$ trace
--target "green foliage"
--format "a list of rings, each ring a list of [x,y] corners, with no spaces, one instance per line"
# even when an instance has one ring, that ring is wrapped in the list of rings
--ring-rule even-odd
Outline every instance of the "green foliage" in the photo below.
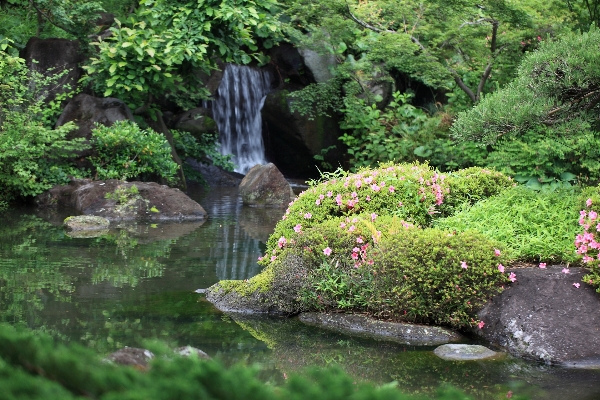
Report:
[[[201,135],[199,139],[188,132],[174,130],[172,132],[175,142],[175,146],[180,156],[184,159],[188,157],[201,161],[208,159],[211,163],[227,171],[233,171],[235,167],[231,160],[231,155],[224,155],[219,152],[220,144],[218,140],[218,134],[214,133],[206,133]]]
[[[226,370],[219,362],[202,360],[192,357],[159,357],[154,360],[150,369],[144,372],[128,367],[112,365],[101,361],[91,350],[77,345],[66,346],[54,343],[48,336],[40,335],[2,325],[0,329],[0,383],[3,389],[3,397],[9,399],[44,399],[53,398],[68,399],[99,398],[108,400],[117,399],[224,399],[260,399],[273,400],[277,399],[380,400],[398,400],[421,399],[421,396],[405,395],[392,386],[377,388],[367,384],[355,382],[338,368],[330,368],[326,370],[309,370],[305,376],[297,374],[293,376],[281,387],[274,388],[257,380],[258,368],[239,365]],[[467,399],[452,387],[439,391],[435,398],[442,400]]]
[[[92,132],[92,141],[96,155],[89,158],[96,169],[96,178],[101,179],[118,179],[125,180],[142,176],[146,174],[156,174],[170,180],[174,179],[178,167],[171,157],[171,149],[167,140],[161,135],[149,129],[145,130],[140,129],[138,125],[129,121],[118,121],[109,127],[98,125]]]
[[[232,1],[209,0],[201,2],[187,1],[142,0],[134,15],[112,29],[113,35],[105,40],[95,43],[99,49],[98,56],[91,59],[91,64],[85,67],[88,74],[88,82],[92,83],[97,91],[107,96],[113,95],[123,99],[134,109],[152,103],[153,98],[163,97],[168,92],[181,107],[188,108],[200,98],[209,96],[198,77],[197,71],[208,72],[216,67],[216,56],[226,62],[247,64],[253,59],[264,61],[258,50],[259,37],[265,46],[278,37],[279,23],[270,12],[275,4],[270,0],[254,0]]]
[[[0,195],[0,201],[8,201],[17,196],[34,196],[55,185],[68,182],[68,175],[81,176],[81,172],[70,166],[68,160],[75,152],[87,148],[82,139],[67,140],[67,135],[76,127],[72,122],[52,130],[47,126],[42,108],[46,94],[45,89],[56,80],[51,77],[46,78],[35,72],[29,72],[23,60],[0,50],[0,183],[3,187],[3,191]]]
[[[426,164],[385,164],[377,169],[361,169],[355,174],[329,174],[327,178],[300,194],[298,198],[291,203],[282,219],[277,225],[267,244],[267,255],[261,263],[267,265],[270,257],[278,253],[278,241],[281,237],[290,238],[298,224],[303,230],[335,217],[348,217],[360,214],[394,215],[411,223],[426,226],[441,215],[452,215],[464,202],[472,203],[487,196],[492,196],[513,184],[510,179],[497,172],[474,168],[448,176],[435,172]]]
[[[434,225],[439,228],[462,232],[475,230],[494,240],[503,243],[507,248],[508,254],[511,258],[525,261],[572,262],[578,261],[573,246],[573,239],[577,233],[577,218],[582,203],[581,196],[574,189],[537,192],[522,186],[518,186],[481,201],[447,218],[435,221]]]
[[[115,200],[119,204],[126,204],[131,199],[136,197],[139,193],[138,186],[132,185],[128,187],[124,186],[118,186],[113,192],[105,193],[105,198],[111,200]]]

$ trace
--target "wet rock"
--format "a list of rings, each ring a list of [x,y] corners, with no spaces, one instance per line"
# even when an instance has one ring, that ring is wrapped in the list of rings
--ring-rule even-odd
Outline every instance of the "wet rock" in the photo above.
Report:
[[[570,268],[568,273],[562,273],[564,266],[553,266],[546,269],[526,268],[516,270],[517,280],[511,287],[493,298],[478,314],[478,318],[486,323],[484,328],[474,332],[489,341],[502,347],[512,354],[524,358],[551,364],[558,364],[570,367],[600,368],[600,300],[593,288],[580,281],[585,272],[582,268]],[[573,283],[579,283],[580,287],[576,288]]]
[[[244,176],[244,175],[234,172],[226,171],[214,165],[209,165],[188,157],[186,163],[202,175],[208,185],[212,187],[238,187]]]
[[[132,366],[138,369],[145,370],[148,368],[148,364],[150,360],[154,358],[154,354],[148,350],[144,349],[138,348],[125,347],[113,353],[106,357],[107,361],[122,365],[127,365]]]
[[[207,300],[213,304],[217,309],[223,312],[245,314],[263,314],[282,315],[283,313],[277,307],[266,303],[264,296],[257,292],[247,295],[243,295],[239,294],[235,291],[228,291],[224,289],[218,284],[212,286],[205,291]]]
[[[331,71],[337,64],[335,54],[325,53],[326,52],[321,53],[308,48],[299,48],[298,51],[301,56],[305,64],[311,72],[314,78],[317,83],[324,83],[331,79],[333,75]]]
[[[242,198],[244,204],[253,206],[268,207],[285,207],[293,200],[295,196],[289,184],[281,173],[273,163],[263,165],[257,165],[251,168],[239,185],[239,192]]]
[[[502,353],[498,353],[480,345],[454,344],[445,344],[438,347],[434,350],[434,354],[441,358],[446,360],[459,361],[479,360],[495,358],[503,354]]]
[[[68,230],[73,231],[88,231],[107,230],[110,224],[109,220],[105,218],[96,216],[88,215],[83,215],[79,216],[73,216],[67,217],[64,221],[64,225]]]
[[[152,182],[127,182],[116,180],[97,181],[85,180],[73,180],[70,185],[64,185],[53,187],[50,191],[39,196],[37,200],[38,204],[70,207],[84,215],[93,215],[103,217],[111,221],[197,221],[206,219],[207,213],[200,205],[178,189],[172,188]]]
[[[299,320],[307,324],[320,327],[342,333],[382,340],[392,341],[398,343],[410,345],[436,345],[450,342],[460,340],[462,336],[454,332],[440,327],[383,321],[377,320],[363,315],[355,314],[331,313],[312,313],[300,313]]]
[[[212,117],[211,109],[201,108],[196,108],[179,114],[173,117],[171,123],[175,129],[191,133],[194,137],[198,138],[202,135],[208,133],[215,133],[217,130],[216,124]]]

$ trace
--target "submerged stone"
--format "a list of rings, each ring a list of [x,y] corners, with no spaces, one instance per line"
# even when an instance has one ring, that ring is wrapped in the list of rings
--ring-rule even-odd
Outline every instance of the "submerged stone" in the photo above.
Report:
[[[78,216],[73,216],[67,217],[64,221],[64,226],[72,232],[83,231],[103,231],[107,230],[110,224],[109,220],[105,218],[97,216],[87,215],[82,215]]]
[[[483,346],[479,345],[457,344],[445,344],[438,347],[434,350],[434,354],[443,359],[448,360],[460,361],[479,360],[487,359],[496,357],[502,354],[491,350]]]
[[[437,345],[459,340],[461,339],[461,335],[455,332],[439,327],[377,320],[363,315],[353,314],[331,313],[311,313],[300,313],[299,320],[307,324],[343,333],[399,343],[413,345]]]

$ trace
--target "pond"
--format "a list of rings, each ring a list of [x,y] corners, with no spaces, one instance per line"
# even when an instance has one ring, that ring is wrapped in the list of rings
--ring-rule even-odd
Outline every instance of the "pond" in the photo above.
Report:
[[[294,319],[229,316],[218,311],[195,290],[206,288],[222,279],[244,279],[252,277],[261,270],[255,259],[264,253],[266,240],[283,211],[243,207],[236,189],[214,189],[192,188],[190,196],[204,206],[210,217],[202,223],[124,225],[99,237],[73,238],[64,233],[62,222],[69,212],[38,211],[26,208],[11,210],[1,215],[3,222],[0,226],[0,321],[22,325],[52,335],[58,340],[82,343],[104,355],[124,346],[141,347],[146,339],[159,339],[173,346],[190,345],[199,348],[228,365],[238,363],[262,365],[261,379],[278,384],[290,373],[312,365],[338,364],[355,378],[381,384],[395,381],[402,390],[417,393],[434,393],[440,384],[449,383],[462,389],[477,399],[497,399],[524,394],[533,399],[600,399],[600,371],[570,370],[531,363],[509,357],[499,361],[475,362],[444,361],[434,356],[432,347],[415,347],[350,337],[306,326]]]

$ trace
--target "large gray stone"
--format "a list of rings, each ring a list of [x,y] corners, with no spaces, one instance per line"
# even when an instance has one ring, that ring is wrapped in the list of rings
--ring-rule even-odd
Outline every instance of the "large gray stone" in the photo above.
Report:
[[[434,350],[434,354],[441,358],[446,360],[459,361],[481,360],[485,359],[496,358],[504,354],[502,354],[491,350],[483,346],[479,345],[455,344],[445,344],[438,347]]]
[[[48,87],[48,95],[45,99],[46,103],[54,100],[57,95],[71,91],[75,89],[82,74],[79,64],[83,59],[78,41],[58,38],[41,39],[33,36],[28,42],[21,56],[26,60],[26,63],[30,70],[36,71],[46,76],[61,74],[57,82]]]
[[[252,206],[271,207],[287,207],[289,203],[293,200],[295,196],[291,187],[285,178],[274,164],[270,163],[265,165],[257,165],[251,168],[239,185],[239,192],[242,198],[244,204]]]
[[[570,268],[567,274],[562,272],[564,266],[553,266],[546,269],[528,268],[514,270],[518,280],[502,293],[491,300],[478,314],[478,318],[486,324],[482,329],[475,329],[475,333],[500,346],[516,356],[552,364],[559,364],[571,367],[600,367],[600,303],[598,295],[591,286],[580,281],[585,272],[582,268]],[[579,288],[574,287],[574,283],[580,284]]]
[[[68,229],[72,231],[79,231],[102,230],[107,230],[111,222],[105,218],[96,216],[84,215],[80,216],[73,216],[67,217],[64,221],[64,226]]]
[[[300,314],[299,320],[307,324],[343,333],[382,340],[392,341],[398,343],[410,345],[437,345],[459,340],[463,337],[457,333],[441,327],[430,326],[377,320],[360,314],[326,313],[317,313],[312,312]]]

